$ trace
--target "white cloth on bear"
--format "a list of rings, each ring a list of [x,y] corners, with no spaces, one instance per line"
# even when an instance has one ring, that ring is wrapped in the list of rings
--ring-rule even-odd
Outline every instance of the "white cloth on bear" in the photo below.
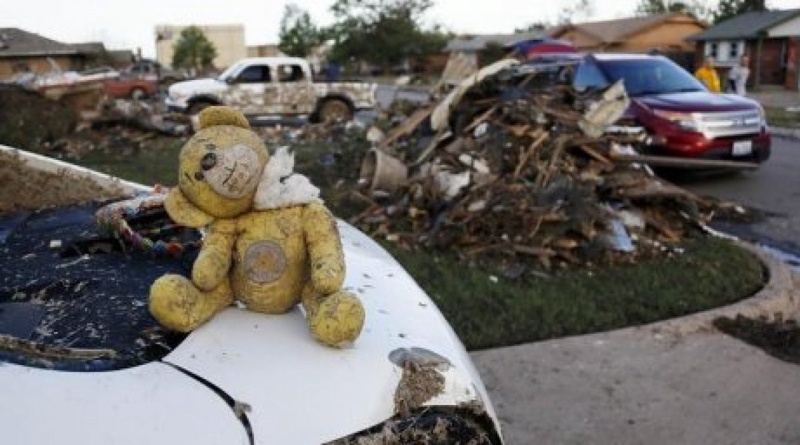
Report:
[[[284,146],[278,148],[265,167],[258,186],[254,200],[254,209],[259,210],[274,209],[312,203],[322,203],[319,189],[311,183],[306,176],[293,172],[294,162],[294,153],[290,152],[288,147]]]

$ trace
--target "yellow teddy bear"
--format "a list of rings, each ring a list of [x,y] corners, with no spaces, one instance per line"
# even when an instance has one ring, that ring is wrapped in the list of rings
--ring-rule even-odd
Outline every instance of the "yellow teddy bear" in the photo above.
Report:
[[[164,206],[174,221],[185,226],[208,229],[202,248],[193,266],[191,280],[179,275],[166,275],[156,280],[150,290],[149,308],[153,316],[168,329],[184,332],[191,331],[237,300],[251,310],[271,314],[285,313],[299,303],[303,304],[312,335],[323,344],[338,347],[351,343],[358,337],[364,322],[364,310],[359,300],[352,294],[342,290],[345,268],[341,242],[334,219],[318,197],[319,191],[304,176],[292,173],[293,157],[285,148],[279,149],[271,159],[264,144],[251,129],[244,115],[232,108],[220,106],[206,108],[199,116],[200,129],[186,144],[180,153],[178,186],[170,190]]]

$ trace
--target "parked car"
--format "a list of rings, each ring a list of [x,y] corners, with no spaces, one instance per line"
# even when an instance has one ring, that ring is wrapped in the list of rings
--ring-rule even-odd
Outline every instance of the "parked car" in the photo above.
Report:
[[[376,108],[376,84],[352,81],[342,82],[315,82],[308,62],[301,58],[289,57],[245,58],[232,65],[216,78],[197,79],[173,84],[168,90],[166,105],[172,110],[195,114],[210,105],[221,104],[233,106],[247,115],[308,115],[313,120],[323,121],[332,120],[350,120],[357,110]]]
[[[190,247],[202,235],[198,230],[175,231],[180,228],[160,218],[164,210],[150,205],[135,218],[132,212],[143,207],[124,200],[116,210],[128,215],[127,237],[103,236],[94,219],[98,204],[50,208],[35,212],[0,212],[0,309],[0,429],[7,444],[139,444],[294,444],[417,443],[497,445],[502,443],[498,418],[480,378],[459,339],[430,298],[382,247],[359,230],[339,220],[347,270],[346,286],[358,294],[365,307],[367,323],[353,347],[331,349],[313,340],[299,307],[281,315],[266,315],[231,306],[189,335],[168,333],[158,327],[147,311],[147,291],[154,278],[167,272],[184,273],[191,269]],[[58,173],[60,180],[76,180],[105,198],[121,194],[154,194],[152,189],[46,157],[0,146],[0,150],[23,158],[25,168]],[[159,243],[131,245],[120,242],[159,234],[174,234],[185,248],[181,259],[157,255]]]
[[[635,54],[586,54],[578,59],[572,82],[579,91],[596,88],[604,89],[621,79],[631,100],[631,104],[621,121],[644,127],[650,136],[644,148],[648,154],[653,154],[692,158],[763,162],[769,158],[771,151],[771,138],[764,111],[760,104],[752,99],[732,94],[718,94],[709,92],[704,85],[688,72],[664,56]]]
[[[120,72],[117,70],[109,66],[103,66],[85,70],[78,73],[81,79],[90,80],[101,80],[112,79],[116,78],[120,76]]]
[[[168,87],[174,83],[188,79],[189,76],[183,71],[175,70],[165,66],[154,60],[148,59],[140,59],[135,62],[124,71],[134,76],[142,77]]]
[[[154,95],[158,89],[158,85],[156,81],[142,76],[131,75],[128,73],[124,73],[118,77],[104,80],[105,91],[108,96],[116,98],[128,98],[138,100]]]

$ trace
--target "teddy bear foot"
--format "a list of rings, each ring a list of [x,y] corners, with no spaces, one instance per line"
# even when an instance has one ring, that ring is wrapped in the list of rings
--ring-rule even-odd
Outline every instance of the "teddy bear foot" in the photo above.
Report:
[[[179,275],[165,275],[155,281],[151,287],[149,301],[149,309],[154,318],[166,328],[180,332],[190,332],[205,322],[218,312],[232,303],[232,292],[227,281],[211,291],[207,292],[200,291],[189,279]]]
[[[344,291],[340,291],[323,298],[313,312],[308,314],[308,322],[312,334],[319,342],[332,347],[342,347],[354,341],[360,333],[364,324],[365,314],[362,304],[354,294]]]

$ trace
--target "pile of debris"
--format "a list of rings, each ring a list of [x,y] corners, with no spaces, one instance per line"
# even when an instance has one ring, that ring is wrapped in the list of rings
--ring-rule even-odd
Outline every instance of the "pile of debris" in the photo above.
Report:
[[[409,248],[420,246],[453,249],[466,258],[479,259],[489,256],[531,262],[546,269],[611,261],[631,261],[678,250],[681,241],[702,231],[704,202],[689,192],[657,178],[647,166],[640,164],[636,148],[647,139],[642,128],[615,125],[630,102],[621,83],[602,91],[580,93],[560,80],[570,65],[525,66],[509,59],[486,67],[464,81],[439,102],[419,109],[394,128],[367,154],[361,168],[361,182],[373,204],[351,221],[366,232]]]
[[[135,100],[103,98],[95,103],[91,109],[76,107],[68,101],[50,97],[16,84],[0,84],[0,102],[4,104],[0,109],[0,144],[44,154],[78,158],[92,151],[114,151],[126,154],[144,148],[158,136],[177,137],[188,136],[193,130],[188,116],[165,111],[157,98],[150,100]]]

